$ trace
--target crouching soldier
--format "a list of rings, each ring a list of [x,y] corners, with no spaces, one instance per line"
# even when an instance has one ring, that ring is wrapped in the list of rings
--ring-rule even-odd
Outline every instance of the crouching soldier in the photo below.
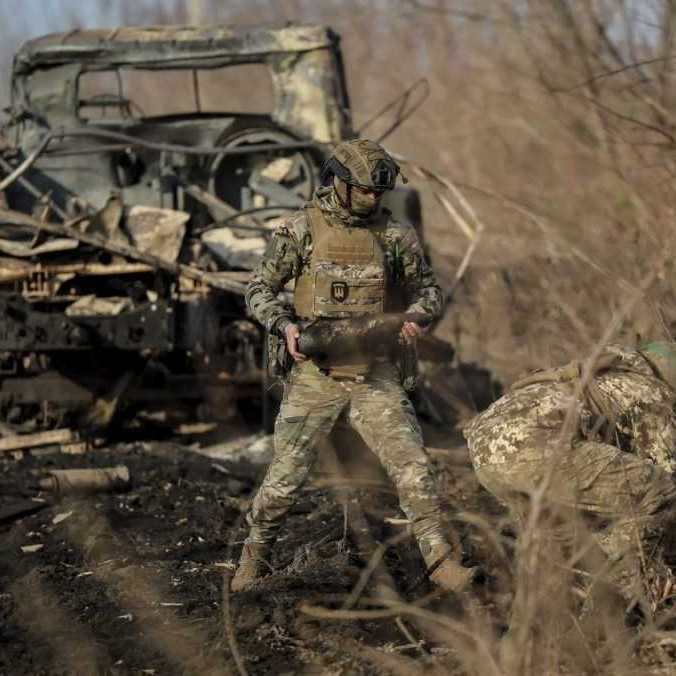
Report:
[[[671,584],[671,571],[662,563],[657,544],[670,520],[676,493],[673,476],[675,464],[675,429],[676,343],[651,343],[637,350],[608,345],[594,363],[588,382],[582,381],[582,364],[578,362],[536,373],[515,383],[509,392],[476,417],[465,430],[472,462],[479,482],[499,500],[509,506],[518,520],[528,513],[529,497],[545,481],[547,503],[585,518],[592,530],[592,537],[609,572],[608,581],[631,603],[647,595],[654,603]]]
[[[354,140],[341,143],[322,169],[322,183],[312,200],[277,229],[245,296],[250,310],[272,335],[280,336],[294,363],[285,381],[284,394],[274,432],[275,454],[246,519],[250,528],[231,587],[233,591],[245,589],[270,569],[266,562],[282,520],[295,501],[315,461],[319,437],[329,434],[340,415],[356,429],[379,459],[397,489],[401,507],[409,519],[434,583],[455,592],[470,583],[473,571],[460,565],[461,551],[449,543],[416,415],[401,383],[400,374],[391,351],[374,349],[322,360],[307,358],[299,349],[299,339],[307,323],[317,320],[331,321],[389,312],[396,304],[393,292],[396,281],[399,295],[405,297],[404,311],[438,317],[442,308],[442,296],[413,227],[396,222],[380,203],[383,193],[394,188],[400,167],[382,147],[369,140]],[[295,282],[293,311],[278,298],[278,294],[292,278]],[[402,329],[403,337],[413,342],[422,329],[417,323],[405,322]]]

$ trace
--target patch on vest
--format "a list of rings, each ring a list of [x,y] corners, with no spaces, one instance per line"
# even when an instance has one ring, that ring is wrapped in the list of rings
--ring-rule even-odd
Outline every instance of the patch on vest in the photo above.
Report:
[[[331,285],[331,298],[336,302],[342,303],[347,299],[348,293],[349,288],[346,282],[340,281],[334,281]]]

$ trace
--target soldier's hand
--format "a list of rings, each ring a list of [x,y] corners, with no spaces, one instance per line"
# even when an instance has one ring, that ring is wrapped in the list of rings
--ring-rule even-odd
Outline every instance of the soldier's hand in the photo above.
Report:
[[[424,330],[421,326],[416,323],[407,321],[402,324],[401,334],[407,343],[414,343],[418,336],[423,334]]]
[[[301,362],[306,360],[307,356],[298,351],[298,340],[300,333],[298,326],[294,324],[288,324],[284,330],[287,347],[289,353],[296,362]]]

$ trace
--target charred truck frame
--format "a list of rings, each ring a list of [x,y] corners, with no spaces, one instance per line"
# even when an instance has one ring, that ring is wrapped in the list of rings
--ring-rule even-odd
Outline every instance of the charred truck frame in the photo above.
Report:
[[[133,409],[188,401],[212,403],[214,411],[245,395],[258,397],[262,346],[261,330],[247,319],[242,295],[248,276],[277,217],[302,205],[313,193],[329,145],[354,136],[338,36],[326,27],[292,25],[279,28],[198,27],[156,27],[82,31],[50,35],[26,43],[14,57],[10,117],[4,127],[0,160],[2,201],[0,216],[0,421],[22,431],[71,423],[102,429],[110,424],[122,401]]]

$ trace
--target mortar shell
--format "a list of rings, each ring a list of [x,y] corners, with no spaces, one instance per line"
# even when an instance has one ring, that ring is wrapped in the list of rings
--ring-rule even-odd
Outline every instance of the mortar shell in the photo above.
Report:
[[[130,479],[129,469],[125,466],[91,469],[79,469],[53,470],[49,472],[49,476],[40,481],[41,488],[62,494],[71,493],[91,493],[123,490],[129,487]]]
[[[430,316],[419,313],[393,313],[370,315],[345,319],[321,319],[311,324],[301,331],[298,341],[299,351],[307,356],[322,358],[329,355],[335,358],[359,353],[370,354],[377,350],[385,351],[391,347],[397,339],[403,325],[407,321],[416,322],[423,326],[430,323]]]

